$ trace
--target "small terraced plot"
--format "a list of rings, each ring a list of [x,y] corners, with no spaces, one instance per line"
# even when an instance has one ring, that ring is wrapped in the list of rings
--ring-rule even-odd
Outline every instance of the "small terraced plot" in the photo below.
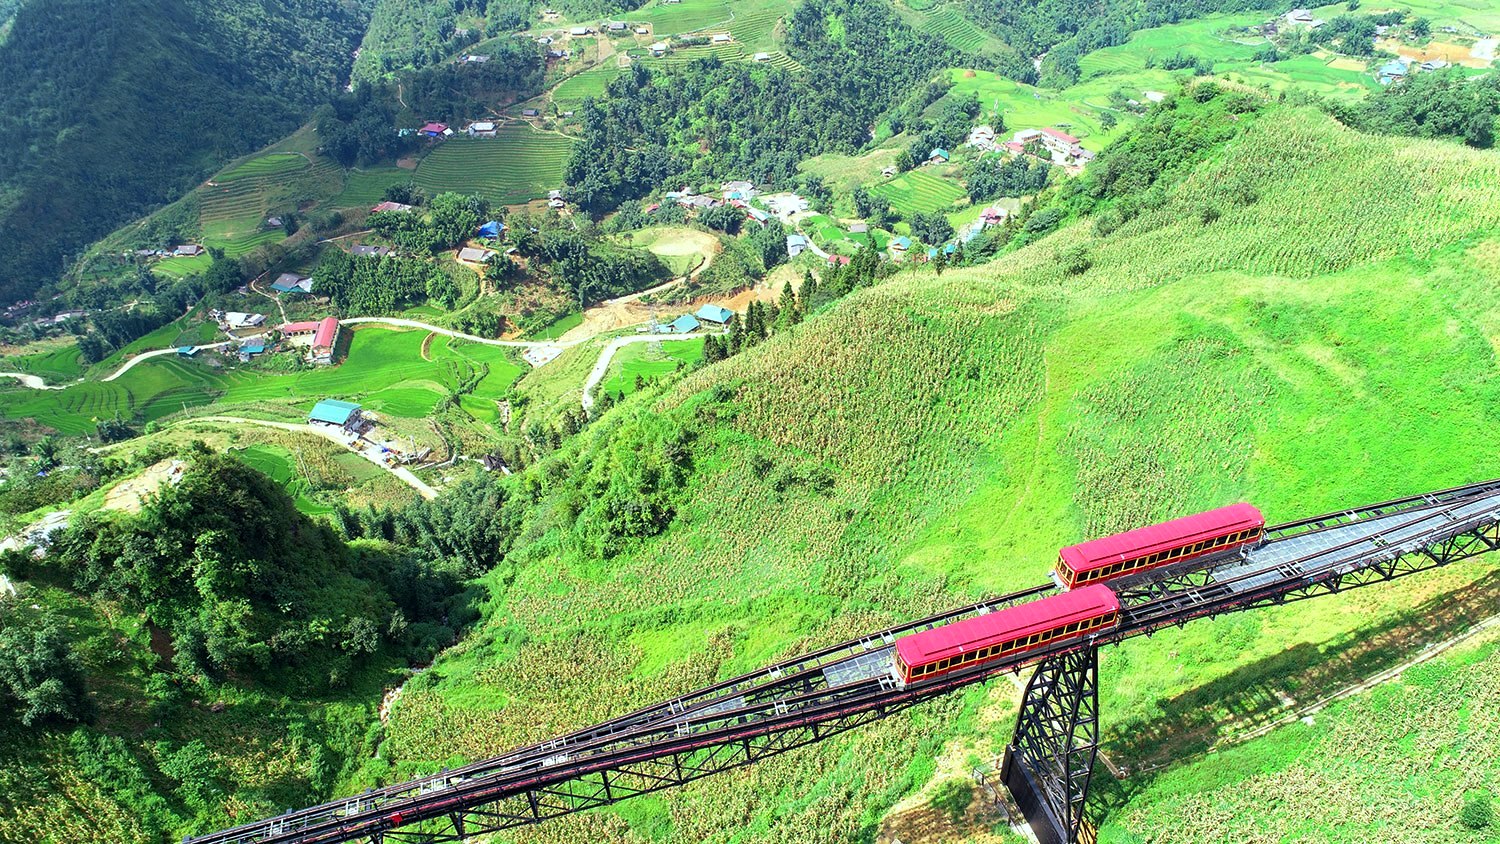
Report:
[[[966,195],[964,190],[955,180],[942,177],[923,169],[916,169],[902,174],[873,188],[874,192],[888,199],[894,207],[906,214],[932,212],[946,209]]]
[[[449,191],[482,195],[494,203],[517,204],[545,197],[548,190],[562,187],[565,169],[574,141],[560,134],[539,131],[526,124],[507,124],[495,139],[454,138],[444,142],[423,159],[414,176],[416,183],[432,194]]]

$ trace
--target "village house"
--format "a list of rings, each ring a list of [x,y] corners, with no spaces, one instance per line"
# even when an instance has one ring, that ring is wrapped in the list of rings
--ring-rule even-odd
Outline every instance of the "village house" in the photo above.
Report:
[[[393,247],[382,245],[354,245],[351,250],[352,255],[356,257],[370,257],[383,258],[393,253]]]
[[[1381,66],[1378,72],[1378,78],[1381,85],[1389,85],[1394,82],[1405,78],[1408,71],[1407,66],[1399,60],[1393,60]]]
[[[946,149],[940,148],[934,148],[929,153],[926,164],[942,164],[947,163],[950,159],[950,154]]]
[[[634,28],[634,33],[638,35],[649,35],[651,31],[650,28],[644,25],[639,25]]]
[[[806,237],[800,234],[791,234],[786,236],[786,245],[787,253],[790,258],[794,258],[801,254],[807,247],[808,243]]]
[[[272,290],[278,293],[309,293],[312,279],[295,273],[281,273],[270,286]]]
[[[758,52],[753,55],[753,61],[758,63],[765,62],[769,62],[771,59],[771,54],[767,52]]]
[[[1155,103],[1159,103],[1164,101],[1166,95],[1162,92],[1149,90],[1143,92],[1143,96],[1148,102]]]
[[[985,151],[993,151],[996,134],[992,126],[980,125],[971,129],[966,141],[967,146],[975,147]]]
[[[862,221],[850,224],[848,231],[852,234],[867,234],[869,230],[869,227],[867,223]]]
[[[892,178],[898,174],[898,168],[893,165],[883,168],[881,172],[883,177],[888,178]]]
[[[577,26],[571,28],[569,31],[569,35],[574,36],[584,36],[594,34],[595,30],[590,27],[584,26]]]
[[[769,221],[770,217],[769,213],[761,209],[750,207],[746,207],[744,210],[748,219],[755,221],[763,226]]]
[[[910,238],[905,236],[898,236],[891,239],[888,248],[894,256],[904,255],[910,249],[912,242]]]
[[[497,136],[497,124],[491,121],[478,121],[470,124],[466,131],[470,137],[481,138],[493,138]]]
[[[228,312],[223,315],[223,324],[231,330],[251,328],[262,325],[265,321],[265,315],[257,313]]]
[[[669,44],[659,41],[654,43],[648,48],[652,55],[659,58],[664,56],[667,52],[669,48]]]
[[[414,206],[402,203],[389,201],[384,201],[372,207],[370,213],[383,213],[387,212],[408,213],[415,210]]]
[[[540,115],[540,111],[535,108],[526,108],[522,110],[522,115],[525,117],[537,117]]]
[[[761,198],[763,202],[773,215],[784,220],[789,220],[792,216],[809,208],[809,204],[807,199],[795,193],[770,194]]]
[[[732,43],[733,39],[731,34],[727,33],[717,33],[712,36],[711,40],[713,44],[723,44]]]
[[[536,39],[536,43],[543,46],[548,46],[553,43],[553,39],[549,36],[541,36]]]
[[[722,326],[727,324],[734,318],[734,312],[721,306],[712,304],[705,304],[698,309],[694,316],[700,321]]]
[[[453,130],[445,124],[437,122],[430,122],[419,128],[418,133],[423,136],[430,138],[446,137],[453,135]]]
[[[628,28],[628,23],[621,21],[611,21],[606,24],[607,30],[611,32],[625,32]]]
[[[1042,146],[1055,154],[1070,158],[1079,144],[1079,139],[1051,127],[1040,130]]]
[[[722,186],[724,198],[728,199],[751,200],[756,194],[753,183],[741,180],[725,182]]]
[[[206,253],[205,247],[198,244],[184,244],[176,247],[171,254],[175,257],[195,257]]]
[[[458,251],[458,259],[461,261],[480,264],[484,264],[493,256],[498,254],[491,250],[475,247],[464,247]]]
[[[667,325],[657,325],[657,333],[685,334],[696,330],[700,327],[700,323],[693,315],[683,314]]]
[[[486,55],[479,55],[472,54],[463,56],[462,61],[465,63],[480,64],[488,62],[491,56]]]

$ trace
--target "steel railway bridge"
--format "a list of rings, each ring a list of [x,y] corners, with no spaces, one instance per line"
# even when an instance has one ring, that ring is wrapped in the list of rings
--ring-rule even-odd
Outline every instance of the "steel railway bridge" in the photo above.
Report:
[[[578,812],[681,784],[820,741],[991,676],[1035,665],[1000,775],[1042,844],[1070,844],[1093,836],[1082,814],[1099,739],[1097,649],[1195,619],[1311,598],[1395,579],[1500,548],[1500,479],[1268,527],[1262,544],[1110,581],[1122,604],[1120,623],[1112,629],[908,687],[898,684],[890,668],[897,637],[1042,597],[1055,589],[1049,584],[984,601],[826,648],[492,759],[190,840],[194,844],[323,844],[354,841],[441,844]]]

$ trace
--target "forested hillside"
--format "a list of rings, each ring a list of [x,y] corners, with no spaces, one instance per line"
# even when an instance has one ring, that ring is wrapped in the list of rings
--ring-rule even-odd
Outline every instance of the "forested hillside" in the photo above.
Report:
[[[79,248],[156,205],[177,198],[227,160],[287,133],[346,80],[352,52],[364,28],[365,12],[359,0],[121,0],[102,15],[98,4],[79,0],[28,0],[18,11],[0,53],[0,195],[0,299],[19,299],[60,274]]]

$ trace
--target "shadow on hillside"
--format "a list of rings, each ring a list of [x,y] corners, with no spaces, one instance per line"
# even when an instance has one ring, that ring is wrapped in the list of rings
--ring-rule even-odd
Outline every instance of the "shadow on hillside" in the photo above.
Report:
[[[1433,598],[1405,612],[1321,644],[1302,643],[1157,704],[1163,714],[1154,718],[1109,726],[1108,712],[1102,713],[1108,734],[1101,750],[1129,773],[1124,783],[1107,776],[1096,778],[1097,794],[1108,808],[1149,785],[1157,770],[1207,750],[1215,740],[1284,717],[1291,707],[1306,705],[1410,659],[1427,646],[1453,637],[1500,609],[1500,570],[1496,570],[1457,590]]]

